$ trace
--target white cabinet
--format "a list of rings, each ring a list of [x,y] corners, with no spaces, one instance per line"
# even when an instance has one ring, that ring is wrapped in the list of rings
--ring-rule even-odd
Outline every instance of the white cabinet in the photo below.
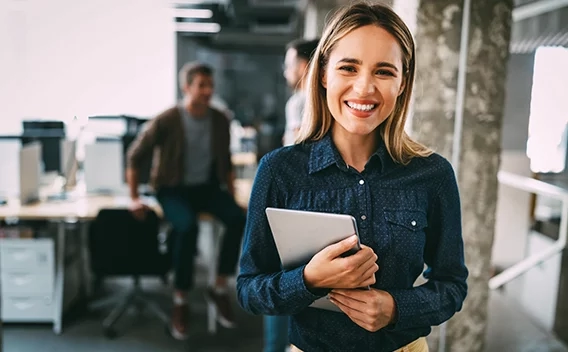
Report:
[[[54,262],[55,253],[53,239],[0,239],[0,271],[2,306],[2,322],[33,322],[52,321],[54,314],[54,275],[55,271]]]

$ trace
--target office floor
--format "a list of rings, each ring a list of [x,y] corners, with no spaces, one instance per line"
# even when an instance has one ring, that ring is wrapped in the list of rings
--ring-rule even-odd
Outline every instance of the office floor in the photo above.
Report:
[[[12,324],[4,325],[4,352],[101,352],[135,352],[206,351],[210,352],[231,351],[261,351],[262,318],[250,316],[241,310],[237,310],[238,328],[230,330],[219,327],[216,335],[209,335],[206,329],[207,317],[202,288],[193,291],[190,298],[192,308],[191,315],[191,335],[189,340],[185,342],[176,341],[167,334],[164,325],[148,312],[137,312],[133,309],[122,317],[117,326],[119,334],[115,340],[108,340],[103,336],[101,326],[102,319],[108,314],[108,308],[104,307],[92,308],[75,318],[73,314],[65,320],[64,331],[61,336],[54,335],[50,325],[28,325]],[[152,292],[155,299],[168,314],[171,306],[169,292],[158,280],[146,279],[141,282],[147,292]],[[121,292],[130,286],[131,280],[117,280],[105,284],[105,292]]]
[[[49,325],[4,325],[4,352],[100,352],[131,352],[208,351],[212,352],[223,351],[262,351],[262,320],[258,317],[250,316],[240,310],[238,314],[239,328],[232,330],[220,329],[217,335],[211,336],[206,333],[206,308],[200,289],[192,294],[192,334],[188,342],[179,342],[166,335],[164,328],[157,319],[151,316],[138,316],[135,311],[124,317],[119,326],[121,333],[115,340],[108,340],[103,337],[100,326],[101,319],[106,310],[94,310],[77,318],[69,317],[63,335],[57,336],[53,334]],[[490,319],[487,334],[487,352],[568,352],[568,349],[555,339],[538,328],[525,318],[525,316],[502,298],[499,293],[493,292],[490,301]],[[150,280],[144,282],[144,286],[149,287],[160,297],[160,304],[167,309],[169,305],[167,292],[158,281]],[[107,289],[114,290],[128,284],[123,281],[109,284]]]

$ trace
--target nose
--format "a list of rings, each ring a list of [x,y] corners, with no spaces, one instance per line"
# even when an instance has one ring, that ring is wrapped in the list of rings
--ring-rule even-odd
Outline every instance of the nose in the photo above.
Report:
[[[371,75],[363,73],[361,73],[357,78],[356,80],[353,88],[356,94],[360,96],[367,96],[373,94],[375,91],[375,87]]]

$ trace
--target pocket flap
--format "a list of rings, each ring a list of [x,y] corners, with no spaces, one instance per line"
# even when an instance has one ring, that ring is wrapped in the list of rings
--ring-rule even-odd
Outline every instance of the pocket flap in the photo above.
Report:
[[[410,210],[386,210],[384,211],[386,219],[389,222],[406,228],[413,231],[420,230],[424,229],[427,225],[427,220],[426,215],[423,211],[417,210]]]

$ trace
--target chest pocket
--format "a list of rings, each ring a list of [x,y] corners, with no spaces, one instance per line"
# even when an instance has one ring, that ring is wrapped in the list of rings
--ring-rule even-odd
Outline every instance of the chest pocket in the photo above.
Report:
[[[402,259],[406,262],[423,261],[423,255],[425,243],[425,229],[428,226],[426,213],[420,210],[396,209],[398,210],[385,210],[384,214],[391,234],[393,254]]]

